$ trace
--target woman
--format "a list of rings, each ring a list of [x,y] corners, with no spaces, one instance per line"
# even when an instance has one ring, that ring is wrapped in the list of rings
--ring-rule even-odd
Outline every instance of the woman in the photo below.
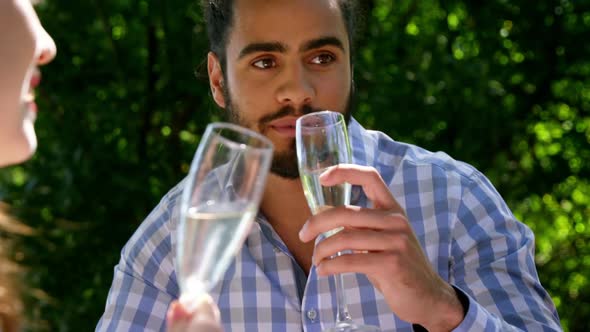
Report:
[[[42,26],[29,0],[1,0],[0,5],[0,167],[21,162],[29,158],[36,149],[37,141],[33,125],[35,120],[37,111],[34,99],[34,89],[40,82],[41,77],[38,66],[49,63],[56,55],[56,44]]]
[[[34,99],[34,89],[40,82],[41,77],[38,66],[49,63],[56,55],[55,43],[41,25],[30,0],[0,0],[0,167],[22,162],[30,157],[36,149],[37,142],[33,124],[35,120],[37,111]],[[5,332],[18,331],[21,311],[21,302],[13,276],[17,266],[4,257],[8,254],[9,244],[3,234],[0,238],[0,331]],[[9,218],[3,205],[0,205],[0,232],[6,234],[20,234],[31,232],[28,228]]]
[[[209,295],[204,295],[195,302],[191,304],[189,308],[176,301],[173,302],[168,310],[167,317],[167,332],[186,332],[190,331],[203,332],[222,332],[219,310]]]
[[[52,61],[56,53],[55,43],[42,26],[33,8],[31,0],[0,0],[0,167],[14,164],[27,160],[35,151],[37,143],[34,127],[37,109],[34,99],[34,90],[40,82],[41,76],[38,67]],[[173,304],[169,311],[169,330],[174,331],[198,330],[203,331],[220,331],[218,310],[209,298],[203,298],[190,312],[178,303]],[[5,258],[6,243],[0,243],[0,332],[15,332],[19,329],[20,302],[10,275],[13,271],[13,264]],[[14,222],[0,208],[0,232],[27,232],[25,227]]]

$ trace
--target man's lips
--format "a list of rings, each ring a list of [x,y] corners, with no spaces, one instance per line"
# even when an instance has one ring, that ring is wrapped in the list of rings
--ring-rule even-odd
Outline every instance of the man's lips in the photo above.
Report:
[[[297,118],[298,117],[288,116],[276,120],[271,122],[268,127],[270,127],[283,136],[291,137],[295,137],[295,129]]]

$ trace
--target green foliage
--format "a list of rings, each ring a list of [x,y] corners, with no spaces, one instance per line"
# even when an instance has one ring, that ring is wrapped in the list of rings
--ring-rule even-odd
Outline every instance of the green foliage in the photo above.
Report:
[[[537,237],[537,264],[540,278],[554,298],[565,330],[585,331],[587,324],[584,318],[590,316],[590,246],[586,245],[590,236],[590,145],[590,48],[583,41],[590,31],[590,2],[542,1],[530,7],[524,1],[494,1],[476,5],[466,1],[376,1],[356,70],[360,102],[359,115],[366,123],[390,133],[396,139],[447,152],[459,159],[472,163],[490,177],[519,218],[533,229]]]
[[[201,133],[210,119],[207,83],[196,80],[194,72],[206,53],[207,41],[201,38],[203,29],[198,6],[191,1],[79,1],[51,0],[38,8],[42,20],[58,46],[58,55],[52,64],[43,69],[43,81],[39,97],[40,111],[37,125],[40,147],[34,159],[21,166],[3,170],[0,198],[11,204],[21,219],[38,230],[36,236],[25,239],[19,258],[24,265],[29,266],[28,284],[46,293],[34,292],[29,303],[33,331],[91,331],[103,309],[119,252],[134,230],[169,188],[184,176]]]
[[[357,118],[368,127],[383,130],[396,139],[415,143],[433,150],[442,150],[474,165],[490,177],[520,220],[531,226],[537,237],[537,262],[540,278],[555,300],[566,331],[584,331],[590,311],[590,221],[590,44],[586,43],[590,30],[590,1],[544,0],[535,2],[496,0],[487,2],[422,0],[374,0],[362,2],[369,14],[356,51],[355,78],[357,97]],[[207,51],[204,26],[196,1],[178,0],[160,1],[134,0],[80,1],[51,0],[38,7],[42,21],[58,45],[58,57],[44,72],[37,128],[41,147],[32,161],[0,171],[0,199],[12,205],[20,218],[38,231],[24,240],[16,257],[29,268],[27,283],[33,287],[29,300],[30,331],[91,331],[103,309],[121,247],[163,194],[186,174],[192,155],[206,124],[219,116],[209,99],[207,81],[195,78]]]

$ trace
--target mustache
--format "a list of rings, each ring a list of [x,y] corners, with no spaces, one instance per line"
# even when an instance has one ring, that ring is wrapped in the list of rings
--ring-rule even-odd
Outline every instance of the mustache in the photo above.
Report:
[[[286,106],[282,108],[278,111],[274,113],[267,115],[263,117],[259,120],[259,125],[263,126],[277,119],[287,116],[305,115],[307,114],[321,111],[321,109],[314,108],[309,105],[303,105],[298,112],[294,107],[290,106]]]

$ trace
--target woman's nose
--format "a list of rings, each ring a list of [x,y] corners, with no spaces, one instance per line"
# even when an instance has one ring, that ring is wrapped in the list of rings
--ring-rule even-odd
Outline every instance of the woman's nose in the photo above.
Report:
[[[41,28],[39,37],[37,43],[38,43],[37,50],[37,65],[44,65],[50,62],[55,58],[57,50],[56,49],[56,45],[54,41],[51,37],[47,32],[47,31]]]

